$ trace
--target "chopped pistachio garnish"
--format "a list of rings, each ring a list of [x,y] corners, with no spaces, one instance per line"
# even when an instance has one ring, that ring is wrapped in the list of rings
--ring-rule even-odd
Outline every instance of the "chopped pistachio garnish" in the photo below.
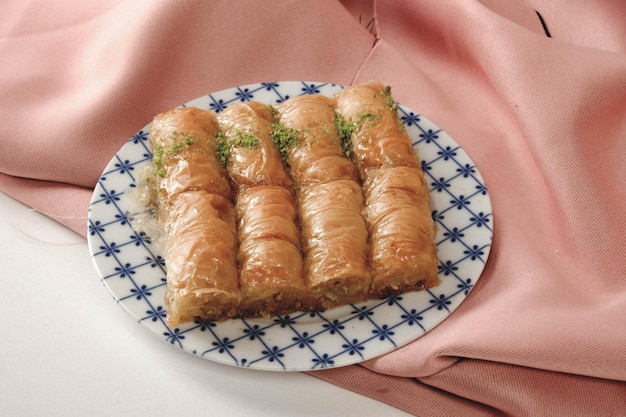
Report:
[[[352,158],[353,152],[352,134],[356,131],[357,127],[357,123],[350,121],[346,120],[340,113],[336,112],[335,115],[335,123],[337,132],[342,144],[343,152],[348,158]]]
[[[400,118],[398,114],[398,106],[393,97],[391,93],[391,86],[387,86],[380,92],[381,96],[385,97],[386,103],[390,109],[396,116],[398,127],[400,131],[406,131],[405,127]]]
[[[171,156],[175,156],[195,143],[195,141],[192,137],[187,134],[183,133],[174,132],[172,136],[175,136],[174,142],[173,142],[168,151]]]
[[[268,107],[271,113],[273,118],[276,119],[278,118],[278,111],[275,106],[274,106],[270,104]]]
[[[217,138],[216,149],[218,159],[222,165],[226,165],[228,161],[231,148],[241,147],[244,148],[249,148],[253,149],[259,147],[261,143],[257,137],[251,134],[237,130],[234,138],[229,138],[224,132],[220,131],[215,134],[216,140]]]
[[[165,162],[169,159],[176,156],[186,149],[198,142],[187,133],[174,131],[171,134],[173,141],[171,145],[167,149],[161,145],[156,145],[154,151],[152,162],[155,168],[155,174],[160,177],[165,176]]]
[[[382,120],[382,116],[380,113],[376,113],[364,112],[359,115],[359,121],[362,122],[368,121],[368,127],[372,127]]]
[[[385,98],[387,106],[393,111],[397,111],[397,104],[394,99],[391,93],[391,87],[387,85],[388,86],[385,86],[383,90],[381,90],[380,94]]]
[[[249,133],[243,132],[237,129],[236,134],[236,140],[230,142],[232,147],[256,148],[260,146],[260,140],[255,136]]]
[[[222,165],[226,165],[230,149],[230,144],[229,144],[225,135],[222,131],[218,131],[215,135],[216,139],[217,139],[216,144],[216,151],[219,161]]]
[[[289,153],[298,142],[298,134],[297,130],[287,127],[282,124],[276,123],[272,125],[271,138],[276,147],[280,154],[284,162],[286,162],[288,157]]]
[[[165,175],[164,161],[163,159],[165,151],[161,145],[156,145],[155,148],[153,157],[152,162],[154,166],[155,170],[155,174],[160,177],[164,177]]]

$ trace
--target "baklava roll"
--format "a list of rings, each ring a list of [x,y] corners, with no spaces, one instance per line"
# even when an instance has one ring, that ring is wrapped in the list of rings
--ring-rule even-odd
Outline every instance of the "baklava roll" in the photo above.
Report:
[[[270,107],[259,102],[251,101],[251,102],[232,104],[218,115],[219,126],[221,130],[219,147],[221,148],[222,162],[226,164],[228,174],[237,188],[262,185],[273,185],[291,188],[292,181],[270,136],[274,119]]]
[[[367,259],[367,229],[362,215],[363,205],[363,196],[355,166],[345,155],[335,127],[335,113],[328,98],[320,95],[306,95],[292,98],[277,106],[276,111],[282,134],[289,133],[292,137],[290,141],[282,140],[281,145],[288,145],[283,151],[297,190],[297,203],[300,220],[304,258],[304,274],[307,287],[313,299],[310,309],[326,309],[341,305],[366,300],[371,280]]]
[[[240,190],[236,200],[236,211],[238,223],[239,251],[238,249],[239,279],[242,296],[239,312],[243,317],[258,316],[268,317],[290,313],[301,309],[305,290],[303,275],[303,263],[300,248],[299,230],[296,225],[296,210],[291,191],[283,187],[273,186],[257,186]]]
[[[402,166],[370,170],[363,186],[366,203],[365,215],[370,234],[370,261],[373,277],[371,291],[371,297],[384,298],[406,292],[420,290],[433,287],[439,284],[438,271],[438,260],[434,243],[435,229],[430,208],[429,190],[422,174],[417,168]]]
[[[259,316],[269,317],[288,313],[301,309],[305,288],[302,270],[302,255],[300,249],[300,236],[296,221],[295,195],[292,186],[292,181],[270,136],[274,117],[269,107],[256,101],[231,105],[217,116],[222,133],[221,146],[228,173],[236,189],[235,203],[239,245],[237,256],[239,271],[239,280],[242,296],[239,312],[242,316]]]
[[[412,148],[411,140],[401,124],[397,114],[397,107],[388,87],[375,81],[345,88],[333,97],[339,117],[343,119],[352,144],[353,158],[358,168],[363,185],[365,204],[365,214],[369,235],[369,258],[372,275],[371,297],[382,298],[402,293],[432,287],[438,284],[437,267],[438,262],[434,240],[435,228],[431,213],[429,192],[422,169],[419,165],[417,152]]]
[[[157,214],[163,230],[161,238],[166,266],[166,319],[170,326],[199,317],[206,321],[223,320],[233,315],[240,299],[236,263],[236,225],[229,181],[217,157],[216,144],[217,121],[213,112],[192,108],[178,108],[156,116],[152,122],[149,134],[149,143],[152,148],[154,169],[158,182]]]
[[[200,190],[181,193],[164,207],[164,223],[166,227],[166,243],[164,254],[166,263],[167,281],[165,300],[167,323],[172,325],[191,320],[197,317],[207,321],[219,321],[232,317],[235,313],[240,298],[236,262],[237,237],[235,230],[235,217],[233,205],[229,200],[219,195]]]
[[[378,82],[369,82],[348,87],[338,93],[332,98],[340,116],[353,126],[351,138],[354,161],[359,170],[362,179],[368,169],[398,166],[418,166],[417,156],[410,139],[397,115],[397,107],[389,88]]]
[[[231,197],[231,188],[223,167],[219,161],[216,151],[218,124],[214,112],[191,107],[174,109],[158,115],[153,119],[150,129],[149,138],[149,144],[153,153],[153,163],[159,183],[159,190],[161,197],[167,199],[175,197],[178,193],[190,190],[203,190],[229,198]]]
[[[282,144],[285,160],[290,167],[291,175],[297,185],[301,186],[313,183],[322,183],[339,179],[358,180],[358,173],[353,163],[345,156],[341,140],[338,135],[335,126],[335,113],[330,99],[320,95],[306,95],[291,98],[276,107],[281,124],[288,132],[281,132],[287,137]],[[289,132],[295,133],[295,137],[289,138]]]
[[[371,279],[367,256],[367,231],[365,222],[361,214],[363,207],[363,197],[361,187],[355,180],[337,180],[320,184],[314,184],[301,188],[299,195],[299,213],[302,225],[302,239],[305,256],[305,275],[310,293],[314,301],[313,309],[326,309],[345,304],[367,300],[370,287]]]

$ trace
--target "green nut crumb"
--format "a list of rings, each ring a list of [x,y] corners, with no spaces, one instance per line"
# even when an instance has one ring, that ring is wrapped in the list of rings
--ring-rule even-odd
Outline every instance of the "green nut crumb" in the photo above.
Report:
[[[394,99],[391,93],[391,87],[387,85],[387,87],[386,85],[382,91],[381,89],[380,95],[385,98],[386,103],[389,108],[393,111],[397,111],[397,104]]]
[[[276,148],[279,152],[284,162],[286,162],[290,151],[297,145],[299,138],[297,130],[287,127],[282,124],[276,123],[272,125],[271,138]]]
[[[194,144],[196,140],[186,133],[173,131],[171,135],[173,139],[172,144],[166,148],[161,145],[155,145],[154,154],[152,159],[155,175],[162,177],[166,176],[165,164],[168,159],[176,156]]]
[[[235,140],[231,141],[231,146],[233,147],[252,148],[250,149],[258,148],[261,143],[259,139],[255,136],[249,133],[237,130],[235,136]]]
[[[347,120],[339,113],[335,113],[335,122],[337,133],[341,141],[344,154],[349,158],[352,158],[353,154],[353,149],[352,136],[357,128],[357,123]]]
[[[382,115],[378,113],[377,113],[364,112],[359,115],[359,121],[363,123],[367,122],[370,128],[374,126],[379,122],[382,120]]]
[[[222,165],[226,165],[232,148],[249,148],[251,149],[258,148],[261,144],[260,140],[252,134],[237,130],[233,137],[229,137],[222,131],[217,132],[215,136],[217,140],[216,145],[216,151],[219,161]]]
[[[216,151],[219,161],[222,165],[226,165],[230,149],[230,144],[229,144],[225,135],[221,130],[215,134],[216,140]]]

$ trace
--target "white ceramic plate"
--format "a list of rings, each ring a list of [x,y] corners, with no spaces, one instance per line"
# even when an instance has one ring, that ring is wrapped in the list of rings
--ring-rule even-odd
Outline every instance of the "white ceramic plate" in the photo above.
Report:
[[[440,262],[439,273],[442,283],[434,289],[342,307],[319,313],[299,313],[271,319],[236,319],[220,323],[198,322],[171,327],[166,324],[163,302],[166,278],[163,259],[150,237],[132,230],[127,217],[129,199],[127,190],[135,185],[135,174],[140,166],[149,162],[152,156],[147,144],[148,125],[138,132],[123,146],[106,167],[93,193],[88,218],[88,242],[93,261],[104,283],[117,301],[138,321],[172,345],[204,358],[226,364],[263,370],[296,371],[313,370],[354,364],[389,352],[417,339],[440,323],[453,312],[468,295],[480,277],[491,248],[493,220],[490,198],[480,173],[470,158],[453,139],[424,117],[399,104],[399,114],[423,161],[423,168],[431,189],[433,216],[438,226],[437,249]],[[296,95],[313,93],[331,95],[343,88],[338,85],[313,82],[290,81],[245,85],[217,92],[196,99],[182,105],[221,111],[231,103],[254,100],[274,105]]]

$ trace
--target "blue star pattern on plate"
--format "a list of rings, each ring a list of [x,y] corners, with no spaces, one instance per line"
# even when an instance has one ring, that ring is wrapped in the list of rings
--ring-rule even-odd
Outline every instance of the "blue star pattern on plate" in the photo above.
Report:
[[[150,162],[152,155],[147,144],[149,124],[130,138],[105,168],[93,193],[88,218],[88,243],[92,258],[104,284],[113,295],[114,299],[138,321],[172,345],[190,353],[224,364],[264,370],[289,371],[315,370],[354,364],[389,352],[417,339],[447,318],[470,293],[480,276],[490,253],[493,230],[493,216],[489,194],[477,167],[459,145],[443,131],[423,116],[399,104],[399,116],[419,153],[431,194],[433,217],[438,227],[436,240],[441,284],[436,288],[314,313],[299,313],[267,319],[236,319],[219,323],[197,321],[170,328],[165,321],[164,297],[166,280],[165,261],[150,237],[133,229],[127,217],[130,197],[127,192],[135,186],[135,176],[139,167]],[[304,94],[332,95],[344,88],[339,85],[315,82],[286,81],[262,83],[236,87],[206,95],[183,104],[220,112],[232,103],[255,100],[268,104],[278,104],[292,97]]]

